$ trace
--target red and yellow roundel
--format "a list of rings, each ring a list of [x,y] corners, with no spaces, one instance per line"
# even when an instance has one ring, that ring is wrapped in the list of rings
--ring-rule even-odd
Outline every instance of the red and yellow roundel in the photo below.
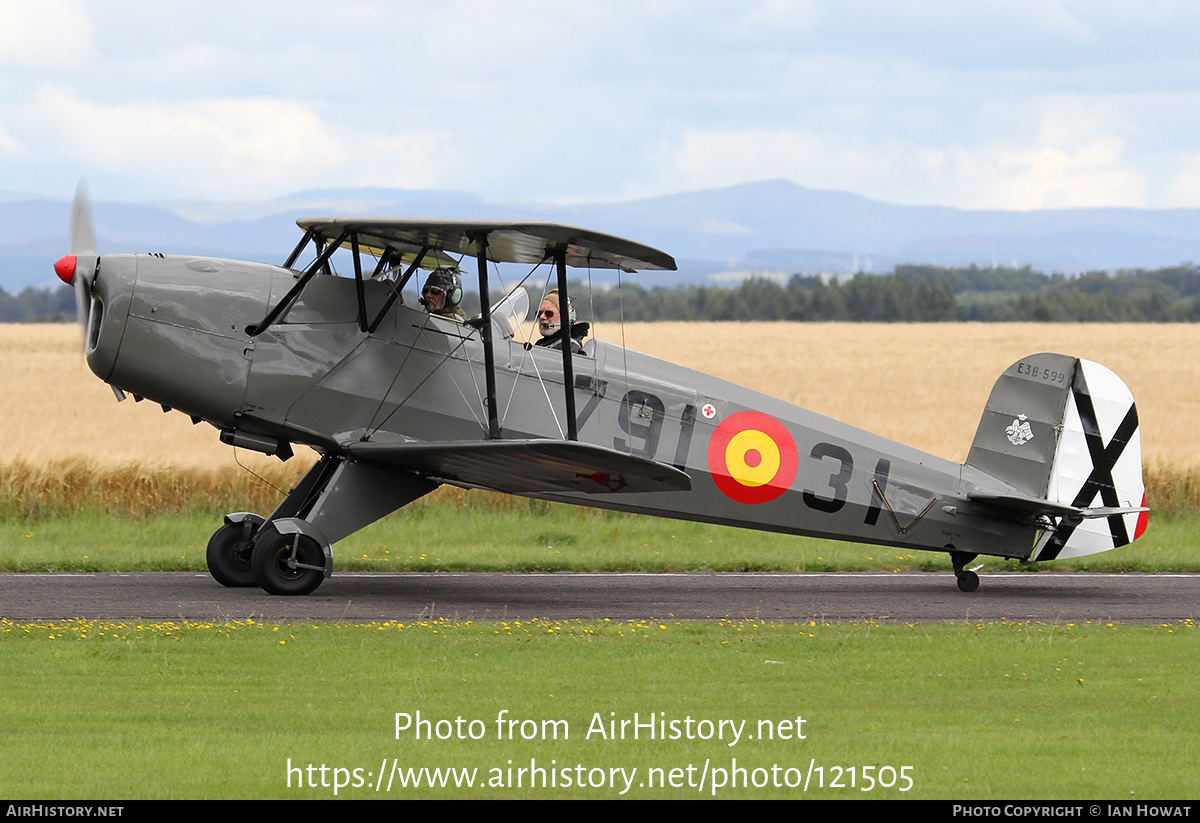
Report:
[[[714,432],[708,445],[708,464],[715,483],[724,494],[735,501],[751,504],[764,503],[779,497],[790,487],[798,468],[798,453],[793,439],[782,423],[767,415],[753,411],[742,411],[727,417]]]

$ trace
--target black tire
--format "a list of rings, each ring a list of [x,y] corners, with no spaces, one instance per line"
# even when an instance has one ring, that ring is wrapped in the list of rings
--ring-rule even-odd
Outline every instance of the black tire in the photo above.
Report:
[[[964,592],[973,592],[977,590],[980,581],[978,575],[974,572],[967,569],[957,573],[957,583],[960,590]]]
[[[289,567],[288,562],[293,557],[293,544],[296,548],[295,559],[299,563],[324,569],[326,559],[322,548],[313,538],[300,534],[282,534],[273,528],[267,528],[256,541],[252,555],[251,562],[256,583],[270,594],[290,596],[306,595],[315,590],[324,580],[324,572],[311,569]]]
[[[258,585],[251,565],[251,553],[260,524],[250,521],[239,523],[225,524],[212,535],[206,549],[206,561],[210,574],[217,582],[226,587],[252,587]]]

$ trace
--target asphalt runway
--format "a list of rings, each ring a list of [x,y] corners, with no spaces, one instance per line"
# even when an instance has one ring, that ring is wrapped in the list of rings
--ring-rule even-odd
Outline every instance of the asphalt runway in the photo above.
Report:
[[[684,574],[646,574],[338,573],[307,597],[276,597],[255,588],[227,590],[202,573],[0,574],[0,617],[15,621],[89,618],[209,621],[235,619],[336,622],[413,621],[434,618],[493,621],[516,619],[760,619],[772,622],[873,620],[883,622],[997,621],[1163,623],[1196,618],[1200,601],[1200,575],[1161,574],[999,573],[982,575],[980,588],[971,594],[960,592],[951,573],[832,573],[777,574],[704,572]]]

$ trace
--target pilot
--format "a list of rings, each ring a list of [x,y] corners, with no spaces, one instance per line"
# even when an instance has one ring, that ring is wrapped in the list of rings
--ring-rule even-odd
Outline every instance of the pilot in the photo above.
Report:
[[[460,305],[463,293],[461,279],[457,271],[450,267],[440,267],[431,272],[422,290],[420,301],[428,313],[464,322],[467,318]]]
[[[543,347],[561,349],[565,335],[562,323],[559,294],[557,288],[547,293],[543,299],[537,316],[539,333],[543,336],[534,344]],[[571,350],[573,354],[584,354],[582,342],[589,332],[590,324],[583,322],[576,322],[576,311],[568,300],[567,311]]]

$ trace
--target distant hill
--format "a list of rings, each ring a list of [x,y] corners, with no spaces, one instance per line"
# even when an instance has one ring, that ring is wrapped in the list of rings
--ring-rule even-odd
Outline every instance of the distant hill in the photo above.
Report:
[[[366,188],[310,190],[269,201],[125,203],[97,200],[94,208],[100,252],[156,251],[280,262],[298,239],[297,217],[325,214],[529,218],[571,223],[620,235],[662,248],[677,258],[680,273],[638,276],[654,285],[732,281],[749,272],[887,272],[900,263],[952,266],[1031,265],[1036,269],[1071,273],[1096,269],[1155,268],[1200,259],[1200,209],[1153,210],[1116,208],[1007,211],[888,204],[850,193],[808,189],[783,179],[617,203],[584,203],[561,206],[490,201],[463,192]],[[69,199],[49,200],[0,192],[0,287],[9,291],[52,282],[52,262],[65,252]],[[596,272],[593,282],[611,281],[613,274]]]

